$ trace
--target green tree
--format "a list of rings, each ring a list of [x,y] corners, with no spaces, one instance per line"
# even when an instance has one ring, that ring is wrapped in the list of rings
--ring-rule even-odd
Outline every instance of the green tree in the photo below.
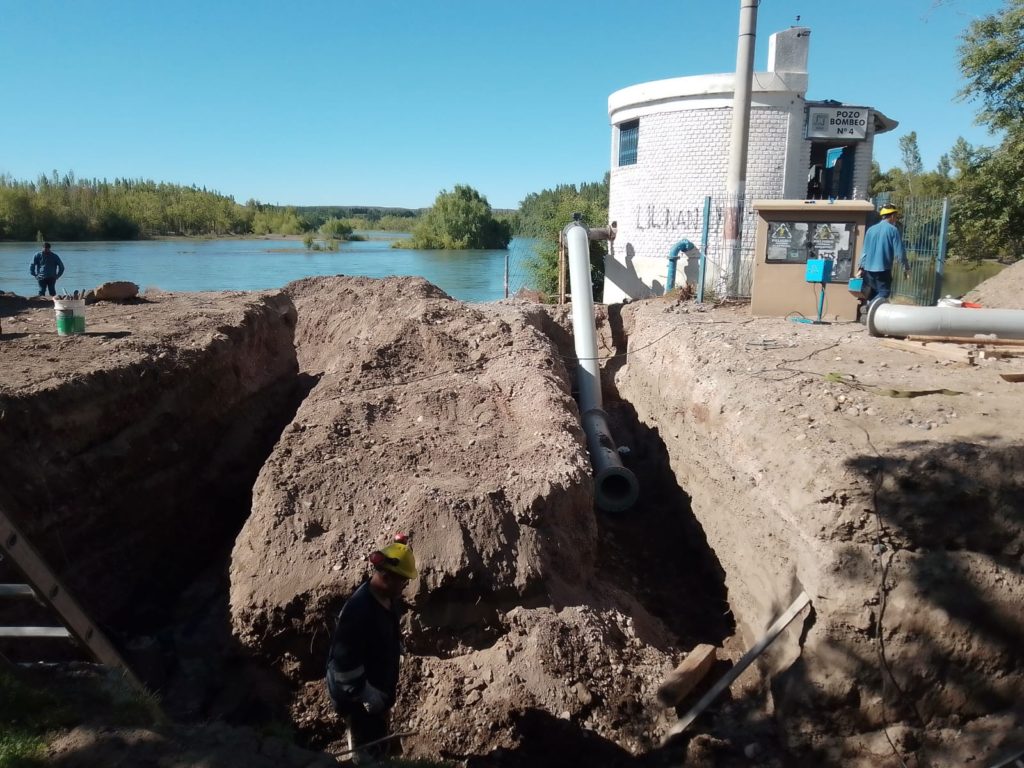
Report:
[[[909,176],[916,176],[923,172],[923,164],[918,145],[917,135],[915,130],[899,138],[899,146],[904,169]]]
[[[960,69],[967,83],[959,94],[962,99],[981,102],[977,120],[991,129],[1005,131],[1001,144],[994,148],[974,148],[960,138],[951,152],[951,163],[955,172],[955,205],[950,224],[958,251],[971,258],[998,256],[1007,260],[1020,258],[1024,247],[1024,182],[1020,170],[1024,155],[1024,42],[1024,0],[1008,0],[1002,9],[972,22],[963,36],[960,48]]]
[[[458,250],[465,249],[506,249],[511,238],[511,230],[509,224],[496,219],[486,198],[469,185],[456,185],[451,192],[444,190],[439,193],[432,208],[416,224],[407,248]]]
[[[348,239],[351,235],[353,231],[353,227],[347,223],[337,218],[330,218],[319,227],[319,233],[324,237],[329,239],[342,240]]]
[[[959,94],[962,99],[980,101],[981,107],[977,120],[995,129],[1018,130],[1024,118],[1024,0],[1008,0],[1002,10],[973,21],[963,36],[959,50],[961,71],[967,82]]]
[[[521,235],[537,238],[533,257],[528,264],[534,286],[547,297],[555,298],[558,288],[558,237],[563,228],[573,221],[573,213],[581,213],[584,224],[591,226],[603,226],[608,223],[609,173],[602,181],[586,183],[580,185],[564,184],[529,195],[521,202],[515,220],[515,231]],[[600,300],[603,294],[605,245],[602,241],[590,241],[591,276],[595,299]]]

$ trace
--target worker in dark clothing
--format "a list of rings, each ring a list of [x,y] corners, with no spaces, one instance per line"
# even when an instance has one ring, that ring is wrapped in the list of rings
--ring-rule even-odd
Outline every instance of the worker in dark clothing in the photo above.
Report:
[[[329,694],[337,712],[345,718],[352,761],[357,764],[365,764],[385,757],[392,743],[380,744],[364,747],[387,736],[389,713],[396,699],[400,660],[402,649],[400,623],[401,594],[410,581],[417,576],[415,559],[404,535],[399,534],[394,543],[371,554],[369,560],[374,569],[370,579],[359,587],[341,609],[331,641],[326,678]]]
[[[38,296],[44,296],[48,290],[50,296],[56,296],[55,286],[56,280],[63,275],[65,268],[59,256],[51,250],[50,242],[45,242],[42,251],[36,253],[30,267],[30,274],[36,278],[39,285]]]

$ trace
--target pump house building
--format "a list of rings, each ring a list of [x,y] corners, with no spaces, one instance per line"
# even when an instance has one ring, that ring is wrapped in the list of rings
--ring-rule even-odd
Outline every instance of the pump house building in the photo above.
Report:
[[[707,286],[724,285],[729,267],[721,252],[735,72],[675,78],[638,84],[612,93],[607,101],[611,127],[610,220],[617,223],[618,233],[606,262],[604,301],[610,303],[662,294],[665,290],[670,251],[685,238],[695,245],[680,262],[677,282],[696,282],[697,258],[705,237],[705,197],[712,197],[706,236]],[[806,99],[810,29],[794,27],[770,36],[767,72],[754,72],[746,179],[746,200],[783,198],[796,199],[867,199],[875,135],[892,130],[899,124],[869,106]],[[743,243],[748,246],[753,233],[750,204],[745,207]],[[736,278],[741,294],[749,274]]]

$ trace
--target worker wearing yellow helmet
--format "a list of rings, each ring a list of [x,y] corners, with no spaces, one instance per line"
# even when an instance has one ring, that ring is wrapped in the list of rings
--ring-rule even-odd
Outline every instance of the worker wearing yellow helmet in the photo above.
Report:
[[[395,704],[402,648],[400,621],[402,592],[417,575],[415,558],[406,536],[399,533],[393,543],[371,553],[367,559],[372,567],[371,577],[357,589],[341,609],[331,641],[326,676],[328,691],[337,712],[345,719],[349,746],[354,764],[375,762],[386,756],[394,742],[387,740],[390,708]]]
[[[872,301],[889,299],[892,288],[892,266],[898,259],[907,278],[910,274],[910,265],[907,259],[901,236],[894,223],[900,212],[894,205],[884,205],[879,212],[881,220],[867,230],[859,266],[866,285],[870,290]]]

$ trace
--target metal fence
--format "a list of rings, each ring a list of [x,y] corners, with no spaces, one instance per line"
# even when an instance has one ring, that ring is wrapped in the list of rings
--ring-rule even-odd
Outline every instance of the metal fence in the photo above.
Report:
[[[536,289],[534,274],[530,266],[536,258],[536,250],[542,241],[537,238],[528,238],[516,237],[510,242],[506,255],[506,260],[504,274],[504,297],[514,296],[522,291],[531,291]]]
[[[894,265],[893,295],[894,299],[925,306],[934,305],[942,295],[942,278],[947,247],[950,206],[948,199],[931,199],[909,198],[901,200],[880,197],[874,201],[879,209],[882,204],[892,203],[900,210],[902,238],[911,268],[909,276],[905,276],[898,265]]]
[[[708,196],[691,204],[674,207],[671,214],[675,223],[685,222],[687,231],[701,232],[700,243],[695,242],[701,256],[699,274],[685,279],[694,284],[700,300],[723,298],[749,298],[752,286],[757,215],[751,199],[744,199],[742,207],[742,236],[737,244],[729,235],[729,218],[734,199],[728,196]],[[900,269],[894,269],[893,295],[897,300],[922,305],[933,305],[941,295],[950,208],[948,199],[893,199],[881,195],[874,201],[877,211],[883,204],[892,203],[901,209],[901,230],[912,271],[906,278]],[[516,237],[510,245],[505,270],[506,295],[514,295],[520,291],[535,289],[534,276],[530,264],[543,240]]]

